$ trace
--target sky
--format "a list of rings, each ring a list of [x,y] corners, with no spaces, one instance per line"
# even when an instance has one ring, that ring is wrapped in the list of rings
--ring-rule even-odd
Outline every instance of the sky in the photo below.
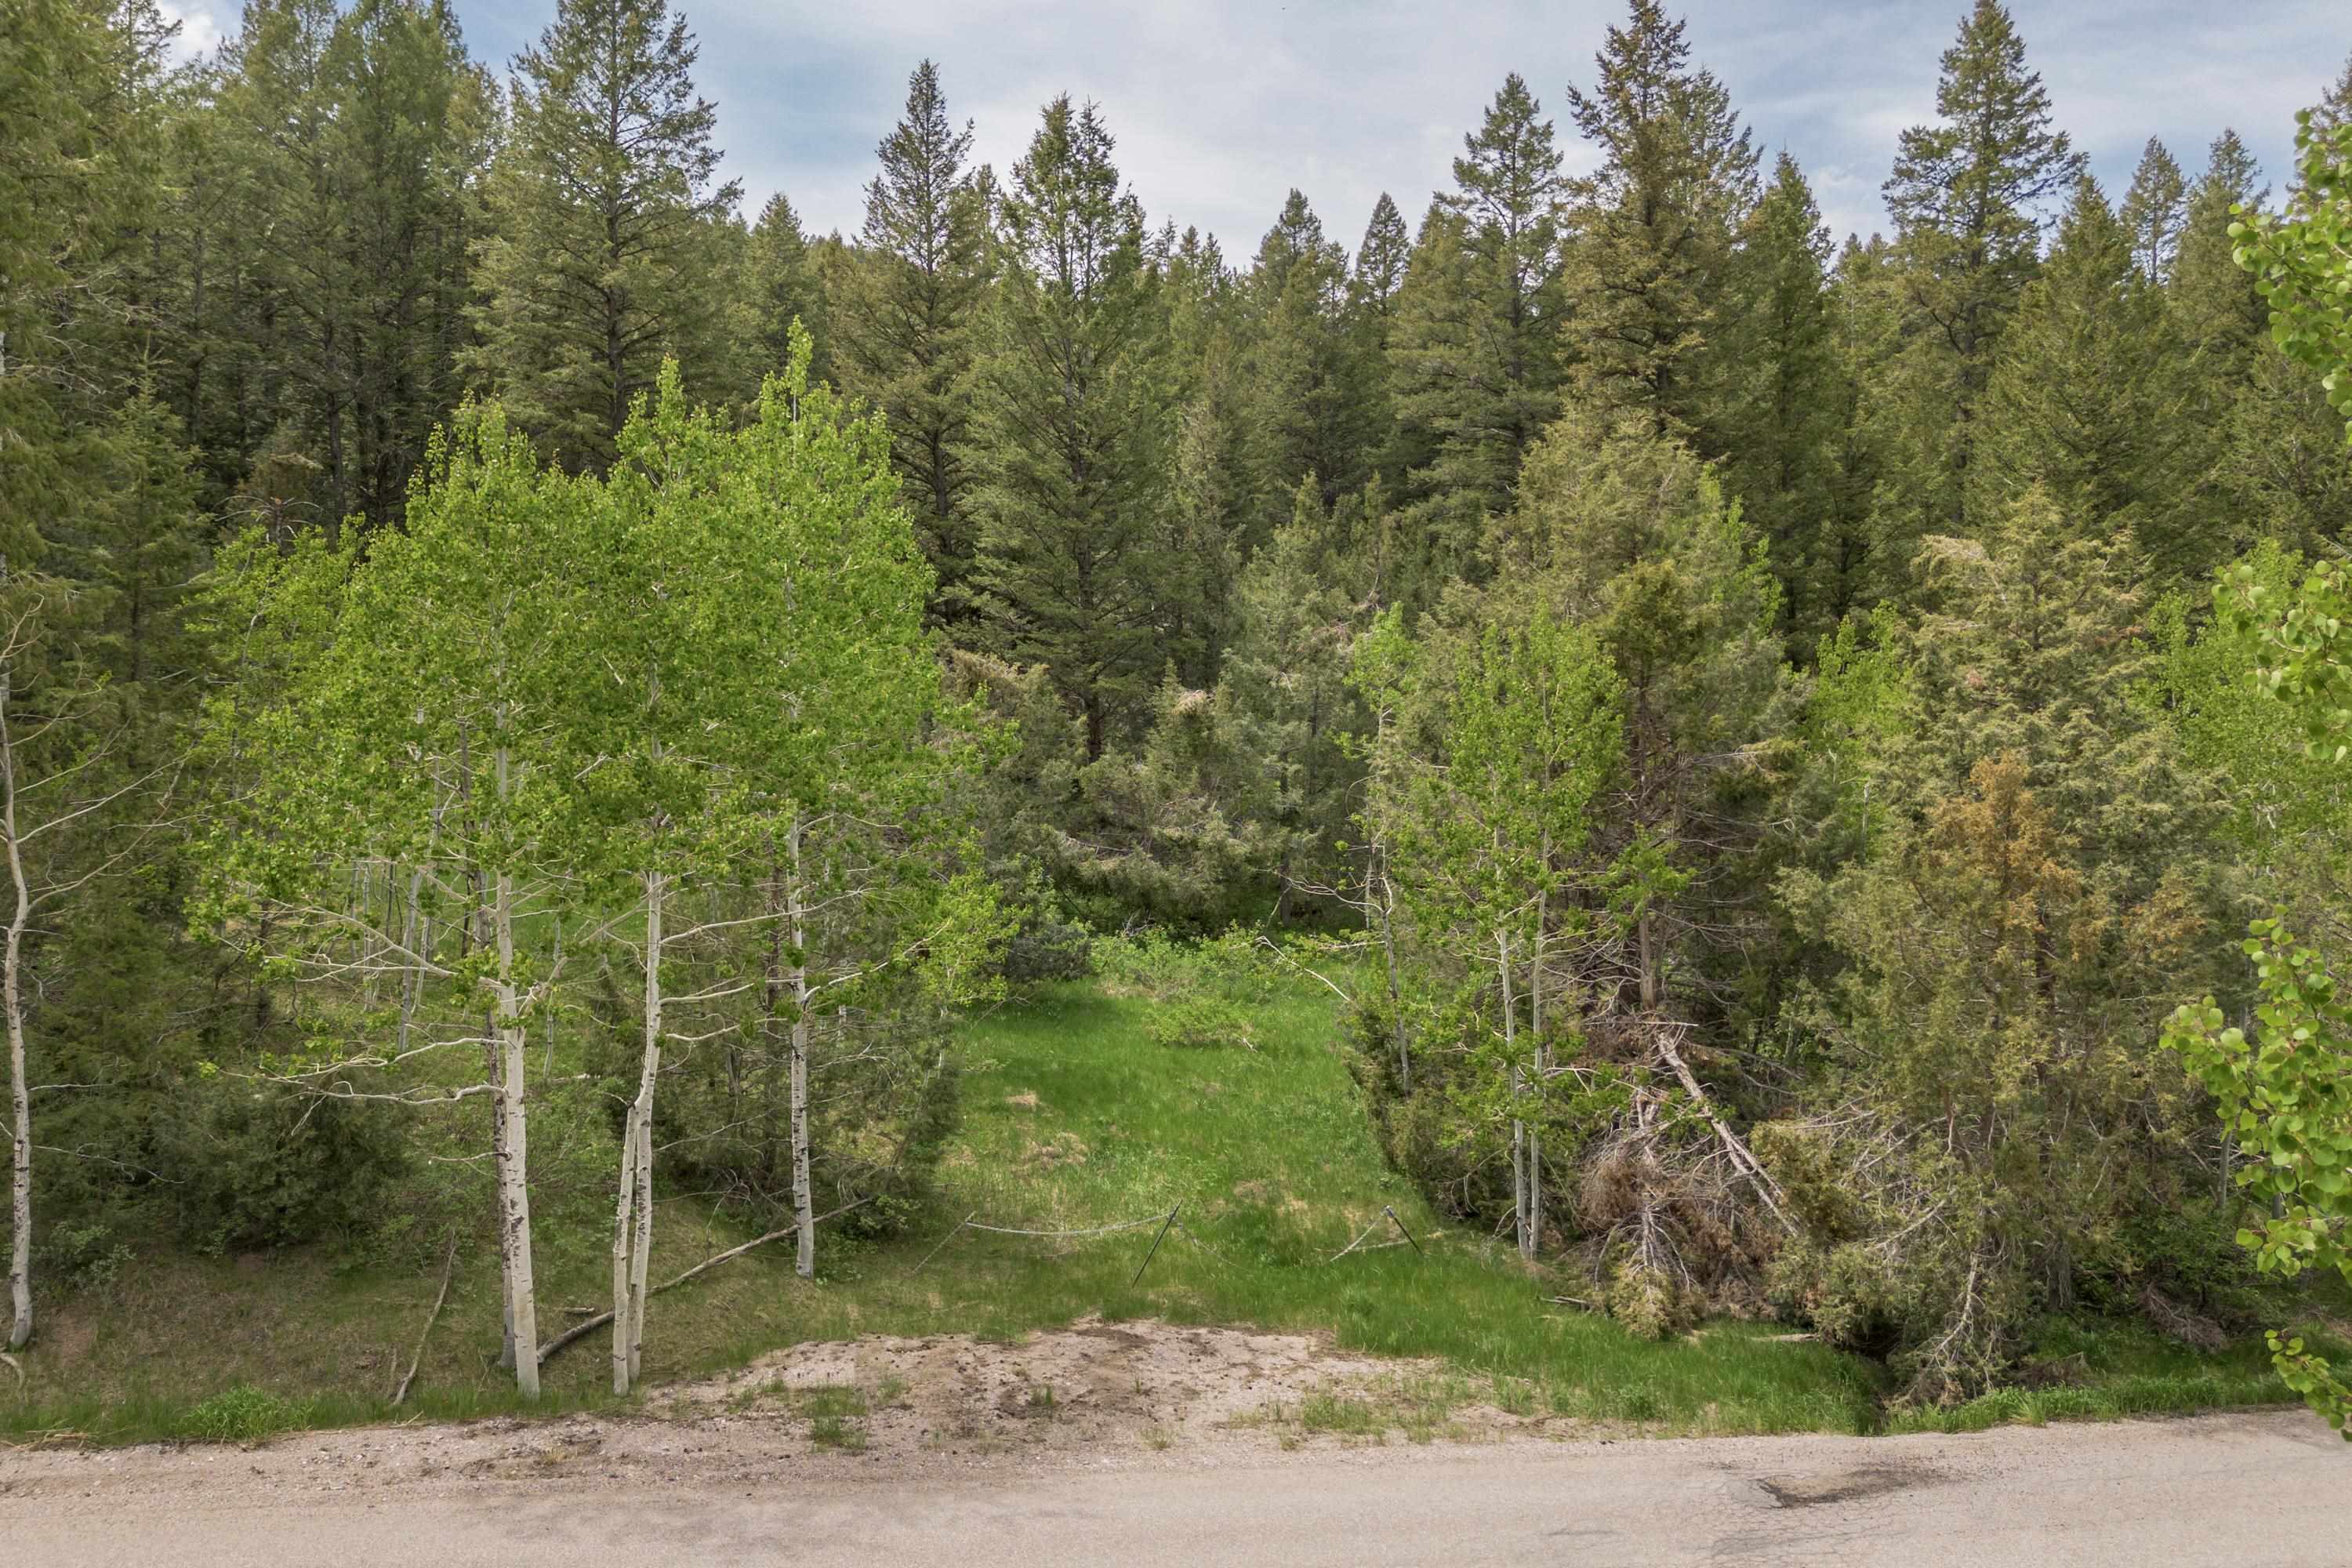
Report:
[[[975,121],[974,156],[1007,174],[1034,130],[1040,107],[1060,91],[1099,102],[1118,143],[1117,160],[1155,225],[1169,218],[1217,235],[1230,260],[1245,261],[1294,185],[1306,193],[1330,235],[1352,249],[1380,193],[1389,191],[1412,224],[1435,190],[1451,186],[1451,163],[1507,71],[1518,71],[1557,120],[1571,173],[1593,162],[1565,120],[1567,84],[1591,85],[1605,29],[1624,16],[1624,0],[677,0],[700,44],[699,88],[718,106],[719,141],[751,215],[781,188],[813,232],[856,233],[877,144],[902,110],[907,75],[921,58],[937,61],[952,116]],[[2064,128],[2118,200],[2148,137],[2161,137],[2193,176],[2223,127],[2235,127],[2277,185],[2289,169],[2294,111],[2323,94],[2352,54],[2352,0],[2011,0],[2011,10]],[[1683,0],[1694,57],[1723,80],[1767,159],[1786,149],[1804,169],[1834,236],[1886,227],[1880,195],[1902,128],[1932,120],[1938,66],[1969,0]],[[455,0],[472,52],[501,66],[549,23],[554,0]],[[206,49],[236,25],[233,5],[177,0],[184,50]]]

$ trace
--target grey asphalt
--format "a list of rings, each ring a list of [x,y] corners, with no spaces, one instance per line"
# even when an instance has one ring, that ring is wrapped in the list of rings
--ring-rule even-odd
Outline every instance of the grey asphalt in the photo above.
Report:
[[[651,1564],[790,1564],[810,1568],[1040,1568],[1050,1563],[1161,1568],[1479,1565],[1879,1564],[1912,1568],[1962,1564],[2277,1568],[2352,1568],[2352,1447],[2300,1411],[2003,1430],[1962,1436],[1516,1443],[1480,1447],[1351,1449],[1247,1461],[956,1472],[834,1469],[777,1477],[678,1478],[675,1484],[395,1487],[339,1494],[271,1489],[142,1487],[116,1469],[83,1489],[0,1487],[0,1559],[29,1568],[192,1565],[250,1568],[646,1568]]]

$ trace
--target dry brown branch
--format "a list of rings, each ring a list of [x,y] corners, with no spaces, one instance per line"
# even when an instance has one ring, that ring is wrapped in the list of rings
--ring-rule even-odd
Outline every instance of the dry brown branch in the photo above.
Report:
[[[770,1232],[712,1257],[668,1280],[648,1288],[646,1296],[661,1293],[687,1282],[708,1270],[771,1242],[796,1235],[797,1225]],[[541,1348],[537,1359],[542,1366],[551,1357],[586,1334],[613,1321],[614,1313],[609,1310],[580,1322]],[[816,1217],[813,1223],[821,1223],[859,1207],[873,1200],[869,1196]]]
[[[403,1403],[421,1363],[421,1358],[426,1342],[446,1302],[453,1273],[457,1249],[457,1238],[452,1236],[438,1291],[420,1335],[407,1372],[401,1379],[390,1401],[395,1407]]]

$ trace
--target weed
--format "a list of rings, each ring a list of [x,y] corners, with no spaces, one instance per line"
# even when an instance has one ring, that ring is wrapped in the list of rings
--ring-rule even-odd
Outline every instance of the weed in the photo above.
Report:
[[[794,1391],[792,1399],[794,1408],[810,1422],[810,1439],[819,1449],[858,1453],[866,1447],[867,1437],[863,1419],[869,1408],[866,1394],[852,1385],[818,1385]]]
[[[177,1435],[189,1441],[214,1443],[252,1443],[307,1424],[308,1407],[256,1388],[241,1385],[223,1392],[189,1409],[180,1420]]]

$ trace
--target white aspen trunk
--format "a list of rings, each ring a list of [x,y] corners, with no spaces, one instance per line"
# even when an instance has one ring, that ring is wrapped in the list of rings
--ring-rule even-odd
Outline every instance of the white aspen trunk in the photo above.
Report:
[[[1545,963],[1549,910],[1548,889],[1538,896],[1529,983],[1531,1026],[1535,1037],[1534,1058],[1535,1075],[1534,1090],[1540,1100],[1548,1084],[1550,1061],[1545,1028]],[[1530,1128],[1528,1142],[1528,1215],[1530,1237],[1528,1257],[1540,1243],[1545,1217],[1541,1132],[1539,1126]],[[1549,869],[1549,835],[1545,836],[1542,864]]]
[[[659,871],[647,871],[644,879],[646,911],[645,1016],[640,1083],[625,1133],[632,1145],[624,1159],[625,1203],[635,1208],[635,1231],[630,1242],[627,1279],[615,1301],[616,1344],[625,1339],[625,1364],[616,1368],[616,1392],[622,1392],[638,1378],[653,1220],[651,1127],[661,1047],[663,1007],[661,963],[665,942],[666,879]]]
[[[796,1005],[792,1033],[789,1110],[794,1188],[797,1274],[805,1279],[814,1277],[815,1240],[807,1119],[808,1107],[809,1005],[811,997],[803,874],[803,824],[796,814],[787,834],[789,865],[787,896],[792,958],[790,975]]]
[[[9,1279],[13,1317],[7,1342],[11,1350],[22,1349],[32,1337],[34,1322],[31,1291],[32,1160],[28,1075],[23,1019],[21,963],[23,936],[28,925],[32,901],[22,858],[16,811],[16,779],[12,733],[7,726],[6,705],[10,692],[10,676],[0,671],[0,832],[4,832],[15,900],[0,962],[0,1005],[5,1007],[10,1058],[12,1122],[12,1240]]]
[[[1376,810],[1368,880],[1368,920],[1377,918],[1380,925],[1401,1094],[1411,1094],[1411,1062],[1408,1037],[1402,1005],[1402,979],[1394,931],[1395,894],[1390,875],[1383,814]],[[1382,708],[1376,721],[1375,756],[1384,758],[1388,711]]]
[[[638,1219],[631,1268],[631,1321],[627,1371],[633,1384],[642,1377],[641,1357],[646,1308],[653,1216],[653,1173],[652,1109],[649,1096],[646,1109],[638,1118],[635,1131],[637,1145],[635,1171]]]
[[[500,1142],[496,1153],[499,1194],[500,1229],[509,1316],[508,1328],[519,1390],[526,1399],[537,1400],[541,1386],[528,1180],[527,1112],[525,1100],[527,1026],[521,1016],[515,955],[512,876],[503,865],[496,875],[492,914],[498,961],[494,1035],[497,1044]],[[495,780],[502,805],[509,795],[509,754],[502,742],[495,755]],[[507,718],[502,709],[497,717],[502,731]]]
[[[421,866],[410,876],[400,937],[408,959],[404,975],[398,1036],[398,1050],[404,1055],[409,1047],[415,1013],[420,1002],[424,973],[424,954],[426,948],[419,898],[424,873]]]
[[[625,1395],[630,1386],[630,1357],[632,1236],[635,1197],[636,1106],[632,1102],[626,1113],[621,1145],[620,1176],[611,1250],[614,1326],[611,1353],[614,1394]]]
[[[1517,1245],[1523,1260],[1534,1258],[1534,1239],[1530,1226],[1528,1169],[1528,1129],[1527,1123],[1516,1116],[1512,1121],[1511,1137]],[[1496,933],[1506,1054],[1515,1056],[1516,1039],[1516,1002],[1512,984],[1512,968],[1507,932]],[[1510,1090],[1515,1098],[1525,1090],[1523,1078],[1514,1059],[1510,1070]]]

